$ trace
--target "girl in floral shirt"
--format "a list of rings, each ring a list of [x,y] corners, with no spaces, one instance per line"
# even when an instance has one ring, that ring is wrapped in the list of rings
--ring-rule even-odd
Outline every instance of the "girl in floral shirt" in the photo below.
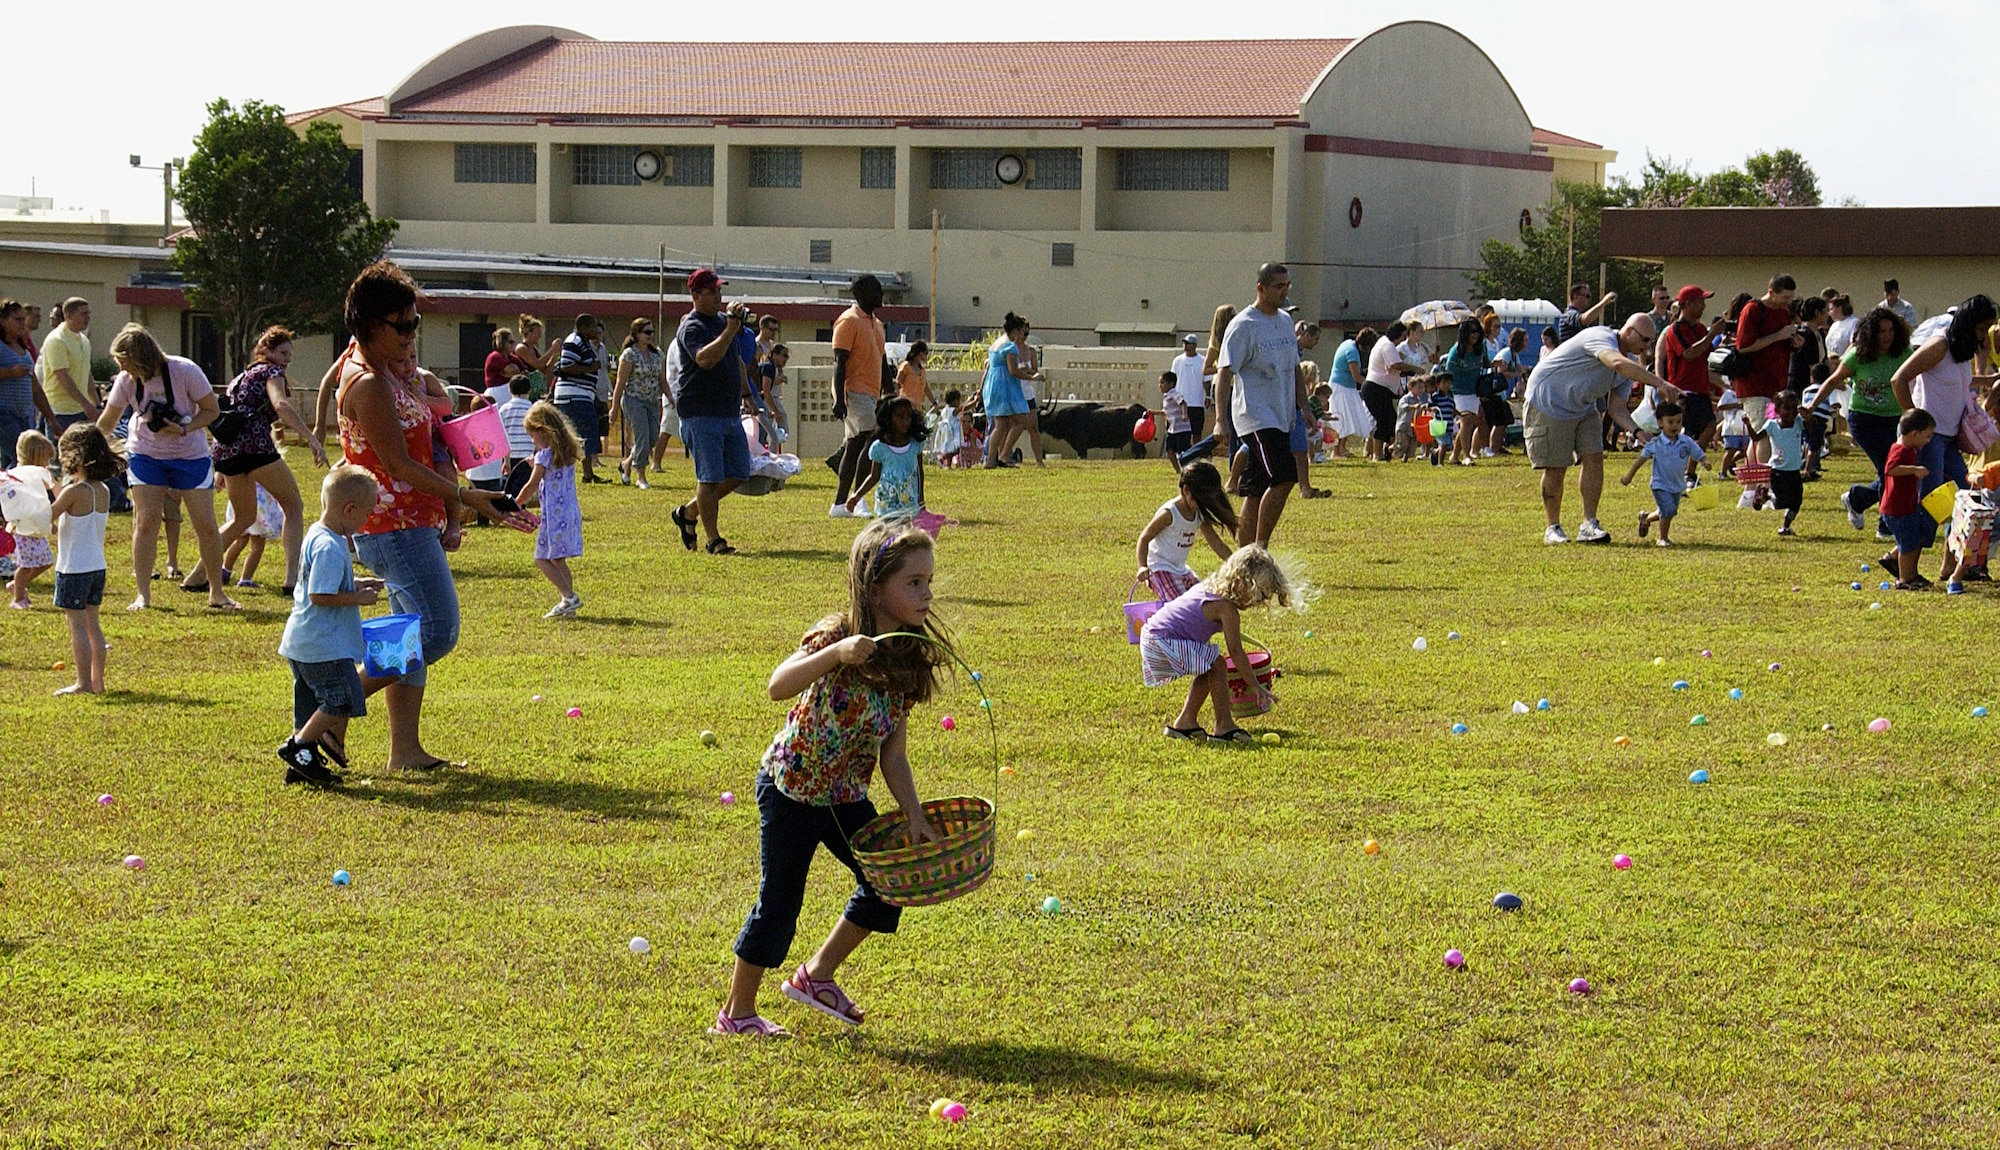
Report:
[[[786,722],[763,757],[756,784],[762,870],[759,898],[734,946],[737,961],[728,996],[710,1033],[771,1037],[787,1032],[757,1014],[757,995],[767,970],[783,966],[795,933],[810,863],[821,843],[855,874],[858,886],[825,943],[781,987],[786,997],[855,1027],[864,1014],[832,979],[837,968],[870,933],[894,933],[901,912],[878,898],[859,869],[847,840],[878,814],[867,793],[876,765],[908,821],[911,844],[940,838],[922,812],[906,751],[906,716],[913,705],[928,701],[952,655],[948,639],[929,617],[934,556],[932,537],[909,524],[877,521],[860,532],[849,557],[849,610],[820,620],[773,673],[768,687],[773,701],[796,697]],[[929,634],[930,642],[906,637],[877,641],[873,636],[894,632]]]

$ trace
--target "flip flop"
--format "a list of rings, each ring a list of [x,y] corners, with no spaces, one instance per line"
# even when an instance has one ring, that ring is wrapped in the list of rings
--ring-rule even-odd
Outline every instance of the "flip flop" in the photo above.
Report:
[[[430,773],[444,768],[464,765],[462,764],[454,764],[447,760],[440,758],[433,758],[425,762],[413,764],[394,769],[424,773]]]
[[[680,507],[675,507],[670,514],[670,518],[679,530],[684,548],[690,551],[695,550],[697,535],[695,522],[684,516]]]

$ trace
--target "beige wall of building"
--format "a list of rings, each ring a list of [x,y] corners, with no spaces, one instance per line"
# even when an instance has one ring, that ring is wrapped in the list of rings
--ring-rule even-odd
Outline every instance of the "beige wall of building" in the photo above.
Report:
[[[1941,313],[1979,292],[2000,298],[2000,257],[1945,258],[1935,257],[1678,257],[1669,257],[1663,264],[1663,281],[1674,287],[1690,282],[1716,292],[1720,303],[1743,291],[1761,295],[1774,273],[1791,274],[1802,294],[1816,294],[1825,287],[1835,287],[1851,295],[1859,314],[1883,299],[1882,282],[1888,278],[1898,278],[1904,298],[1916,306],[1920,320]]]

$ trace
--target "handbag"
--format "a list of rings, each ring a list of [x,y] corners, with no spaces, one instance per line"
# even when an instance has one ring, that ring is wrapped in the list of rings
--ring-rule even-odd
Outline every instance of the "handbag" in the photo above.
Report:
[[[1991,448],[2000,437],[2000,426],[1985,409],[1974,392],[1968,389],[1965,405],[1956,439],[1959,450],[1968,454],[1980,454]]]

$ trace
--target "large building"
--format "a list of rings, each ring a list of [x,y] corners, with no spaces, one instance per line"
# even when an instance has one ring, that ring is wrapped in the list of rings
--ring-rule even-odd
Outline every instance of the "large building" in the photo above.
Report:
[[[471,38],[430,60],[385,96],[295,116],[336,122],[359,154],[359,182],[372,209],[401,222],[398,244],[428,250],[548,254],[652,267],[664,245],[670,275],[715,260],[738,286],[761,292],[769,277],[838,279],[858,268],[894,273],[893,301],[934,308],[941,336],[994,328],[1008,309],[1025,313],[1053,343],[1169,343],[1177,331],[1204,327],[1216,303],[1243,299],[1256,264],[1289,260],[1303,314],[1342,325],[1392,316],[1419,299],[1464,296],[1481,240],[1515,235],[1525,214],[1549,200],[1555,177],[1601,182],[1613,152],[1535,127],[1506,79],[1474,43],[1442,24],[1405,21],[1358,38],[1227,42],[727,44],[599,41],[558,27],[509,27]]]

